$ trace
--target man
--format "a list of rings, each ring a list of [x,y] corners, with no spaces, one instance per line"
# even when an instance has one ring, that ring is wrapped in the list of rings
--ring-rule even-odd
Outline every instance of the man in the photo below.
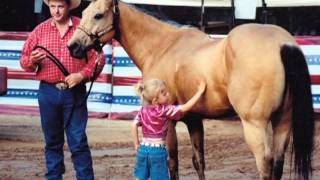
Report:
[[[71,157],[76,171],[77,179],[94,179],[91,154],[88,145],[86,133],[85,131],[88,117],[87,106],[85,98],[86,94],[85,82],[92,79],[96,63],[98,62],[97,72],[100,73],[105,63],[103,55],[98,56],[91,50],[87,55],[87,60],[83,60],[75,59],[71,57],[67,48],[67,43],[76,29],[80,22],[79,18],[74,17],[69,15],[69,11],[79,6],[81,0],[44,0],[44,3],[49,6],[50,13],[52,17],[39,25],[32,31],[25,43],[20,61],[21,67],[28,72],[36,72],[36,79],[40,81],[38,97],[42,128],[46,145],[45,146],[45,154],[47,170],[46,179],[62,179],[62,175],[65,171],[63,150],[64,142],[64,132],[65,132],[68,145],[72,155]],[[51,53],[57,57],[71,74],[65,78],[55,64],[48,60],[44,51],[40,50],[32,50],[37,44],[46,47]]]

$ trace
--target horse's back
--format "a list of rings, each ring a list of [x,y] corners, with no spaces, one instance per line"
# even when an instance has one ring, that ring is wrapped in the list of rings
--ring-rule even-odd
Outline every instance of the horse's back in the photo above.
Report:
[[[292,41],[293,39],[289,32],[288,32],[280,26],[268,24],[256,24],[252,23],[250,24],[246,24],[238,26],[231,31],[228,35],[228,38],[237,38],[237,40],[242,40],[240,41],[249,40],[255,41],[260,40],[273,39],[275,43],[276,42]]]
[[[275,25],[253,24],[247,24],[236,27],[229,34],[227,38],[228,47],[232,48],[235,53],[239,56],[243,55],[249,52],[251,56],[257,55],[261,55],[260,53],[267,55],[269,51],[271,53],[275,53],[280,54],[274,50],[277,48],[280,52],[280,47],[285,44],[296,44],[294,39],[287,31],[280,27]]]

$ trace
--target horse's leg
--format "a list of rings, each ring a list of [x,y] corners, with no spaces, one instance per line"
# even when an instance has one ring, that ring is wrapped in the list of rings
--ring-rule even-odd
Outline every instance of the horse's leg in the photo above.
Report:
[[[271,127],[270,123],[267,123],[268,121],[264,119],[242,119],[243,129],[244,127],[244,133],[245,139],[250,148],[254,155],[256,160],[256,164],[260,175],[260,178],[264,180],[268,180],[271,178],[273,162],[273,158],[271,146],[271,142],[270,137],[272,136],[271,131]]]
[[[291,123],[291,110],[287,109],[289,110],[284,110],[283,113],[277,113],[273,116],[272,120],[273,132],[273,143],[274,155],[273,176],[272,180],[280,180],[282,176],[283,172],[284,158],[285,151],[287,147],[289,142],[289,138]]]
[[[187,126],[193,150],[193,156],[192,158],[193,164],[198,174],[199,178],[199,179],[204,180],[205,178],[204,170],[205,170],[204,148],[204,131],[203,126],[202,117],[196,114],[189,114],[184,120],[184,122]]]
[[[274,105],[274,100],[268,96],[268,89],[263,89],[250,92],[254,88],[237,88],[230,90],[229,96],[232,103],[240,118],[242,123],[245,140],[255,157],[257,168],[260,175],[260,179],[267,180],[272,179],[273,161],[273,156],[272,141],[273,137],[271,120],[272,108]]]
[[[260,179],[268,180],[272,178],[273,162],[273,148],[272,143],[273,137],[271,119],[273,111],[280,106],[282,98],[284,86],[282,83],[284,77],[279,73],[273,74],[276,76],[271,76],[272,73],[268,72],[268,69],[263,72],[269,75],[268,76],[253,76],[256,69],[252,71],[246,71],[242,69],[232,75],[228,89],[228,96],[231,103],[241,119],[243,127],[245,140],[255,157],[257,168],[260,175]]]
[[[177,138],[176,131],[175,127],[177,122],[175,121],[171,121],[169,124],[169,126],[166,139],[167,145],[167,149],[169,156],[169,163],[170,179],[173,180],[179,180],[178,167],[179,166],[178,161],[178,143]]]

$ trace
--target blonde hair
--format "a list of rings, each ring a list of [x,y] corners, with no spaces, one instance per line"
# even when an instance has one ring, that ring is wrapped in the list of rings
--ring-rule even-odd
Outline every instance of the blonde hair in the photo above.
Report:
[[[137,95],[140,96],[141,100],[141,104],[144,105],[151,104],[152,100],[157,97],[160,92],[161,88],[166,87],[165,84],[165,82],[159,79],[151,79],[146,81],[137,83],[135,86],[135,90]]]

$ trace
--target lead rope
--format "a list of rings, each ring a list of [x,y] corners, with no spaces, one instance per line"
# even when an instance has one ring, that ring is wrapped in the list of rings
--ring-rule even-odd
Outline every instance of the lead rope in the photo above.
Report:
[[[96,57],[98,57],[95,63],[95,66],[92,78],[91,79],[89,89],[85,97],[85,98],[82,103],[79,104],[81,105],[86,102],[90,93],[91,92],[94,81],[97,77],[98,73],[97,72],[98,66],[101,60],[101,57],[100,56],[102,51],[100,52],[98,52],[98,56]],[[69,117],[64,127],[66,130],[69,127],[71,118],[74,111],[75,105],[75,103],[73,103],[72,109]],[[73,93],[74,99],[76,99],[75,94],[76,93]]]
[[[40,49],[44,50],[44,52],[45,50],[47,54],[48,53],[47,57],[58,67],[65,77],[69,75],[70,74],[60,61],[46,48],[42,46],[38,45],[34,47],[33,50]]]
[[[38,45],[34,47],[33,50],[40,49],[44,50],[47,54],[48,53],[47,57],[58,67],[65,77],[69,75],[71,75],[70,74],[61,62],[46,48],[42,46]],[[95,66],[92,78],[91,79],[89,89],[86,95],[84,100],[81,104],[86,102],[91,91],[93,84],[94,81],[97,77],[98,73],[97,72],[99,62],[100,64],[101,59],[101,55],[102,51],[100,52],[98,52],[97,60],[95,62]],[[71,112],[64,126],[64,129],[67,129],[69,125],[74,111],[75,105],[73,102]],[[74,101],[76,98],[75,94],[73,91],[73,89],[72,89]]]

